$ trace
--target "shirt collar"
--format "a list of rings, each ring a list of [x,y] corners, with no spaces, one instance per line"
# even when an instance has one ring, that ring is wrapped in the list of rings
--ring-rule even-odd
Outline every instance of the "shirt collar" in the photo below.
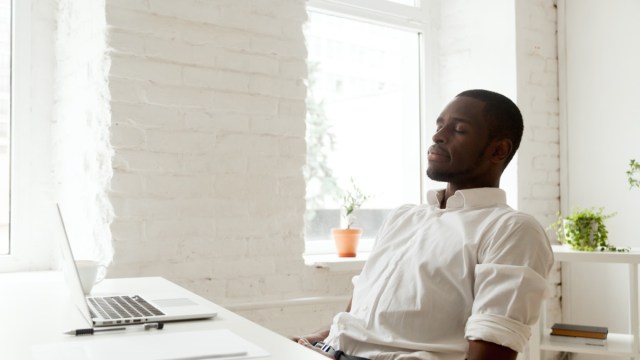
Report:
[[[456,209],[485,207],[506,204],[506,194],[504,190],[497,188],[473,188],[475,189],[457,190],[447,201],[446,209]],[[440,203],[444,197],[445,189],[441,189],[439,190],[429,190],[427,194],[427,203],[431,205],[440,206]]]

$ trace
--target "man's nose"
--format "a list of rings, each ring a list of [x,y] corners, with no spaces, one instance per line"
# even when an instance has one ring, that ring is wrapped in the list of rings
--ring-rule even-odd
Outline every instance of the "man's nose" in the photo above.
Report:
[[[432,141],[435,143],[445,143],[447,138],[445,127],[443,127],[435,131],[432,137]]]

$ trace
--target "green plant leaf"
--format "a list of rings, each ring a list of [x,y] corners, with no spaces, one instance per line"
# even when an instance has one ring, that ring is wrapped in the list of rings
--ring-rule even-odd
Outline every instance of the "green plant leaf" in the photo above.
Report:
[[[631,159],[629,165],[629,171],[628,169],[626,173],[628,180],[628,181],[630,188],[631,188],[635,187],[640,188],[640,163],[635,160],[636,159]]]
[[[555,222],[548,226],[556,232],[559,242],[568,244],[574,249],[582,251],[612,251],[625,252],[630,250],[627,248],[618,248],[608,243],[608,231],[605,224],[605,221],[616,214],[604,214],[604,208],[600,208],[590,208],[578,210],[573,210],[569,216],[563,217],[559,212]]]
[[[345,219],[347,224],[347,228],[350,228],[353,223],[355,219],[354,212],[362,206],[371,196],[364,194],[362,190],[358,187],[353,178],[350,178],[350,184],[351,182],[350,188],[345,191],[344,192],[341,199],[342,203],[342,215]]]

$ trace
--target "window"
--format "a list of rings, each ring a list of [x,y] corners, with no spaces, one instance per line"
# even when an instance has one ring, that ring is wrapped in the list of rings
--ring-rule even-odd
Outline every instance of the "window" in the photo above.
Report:
[[[335,8],[336,2],[312,2],[309,11],[309,19],[305,31],[308,51],[307,142],[307,165],[305,173],[307,182],[307,208],[305,219],[306,253],[319,253],[333,251],[329,230],[340,225],[338,193],[349,187],[352,180],[370,198],[356,214],[354,226],[364,229],[360,250],[368,250],[386,214],[392,209],[405,203],[419,203],[422,197],[421,186],[424,175],[421,164],[421,102],[423,29],[414,22],[406,21],[406,13],[420,10],[407,7],[414,1],[395,1],[406,5],[400,5],[385,1],[372,2],[388,10],[399,9],[403,11],[403,17],[390,16],[385,22],[379,10],[370,12],[362,9],[362,1],[352,8],[354,1],[340,1],[342,7]]]
[[[10,177],[10,167],[11,131],[10,127],[11,111],[11,15],[11,1],[7,0],[0,0],[0,255],[6,255],[9,251]]]
[[[52,156],[51,131],[53,108],[53,82],[55,18],[56,3],[47,1],[0,0],[0,75],[0,103],[1,143],[10,153],[2,153],[3,159],[0,163],[2,180],[0,187],[0,220],[2,232],[0,236],[0,272],[51,269],[54,246],[53,236],[58,235],[54,231],[55,208],[51,161]]]

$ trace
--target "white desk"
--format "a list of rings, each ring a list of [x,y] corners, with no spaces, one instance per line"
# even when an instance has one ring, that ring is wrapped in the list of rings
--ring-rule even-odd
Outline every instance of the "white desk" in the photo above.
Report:
[[[40,344],[78,341],[79,337],[86,341],[88,336],[78,337],[62,334],[67,330],[87,327],[86,323],[68,298],[62,274],[57,272],[0,273],[0,359],[15,360],[32,359],[32,346]],[[266,350],[271,355],[260,359],[277,360],[327,360],[328,358],[316,353],[293,342],[288,339],[219,306],[212,304],[217,310],[218,314],[214,319],[167,323],[163,332],[179,332],[184,331],[226,329]],[[93,293],[99,295],[112,293],[133,292],[145,289],[178,289],[182,291],[188,291],[165,279],[157,277],[142,278],[106,279],[95,287]],[[132,336],[132,332],[123,331],[93,335],[92,338],[108,336]],[[28,313],[27,308],[34,308],[36,313]]]

